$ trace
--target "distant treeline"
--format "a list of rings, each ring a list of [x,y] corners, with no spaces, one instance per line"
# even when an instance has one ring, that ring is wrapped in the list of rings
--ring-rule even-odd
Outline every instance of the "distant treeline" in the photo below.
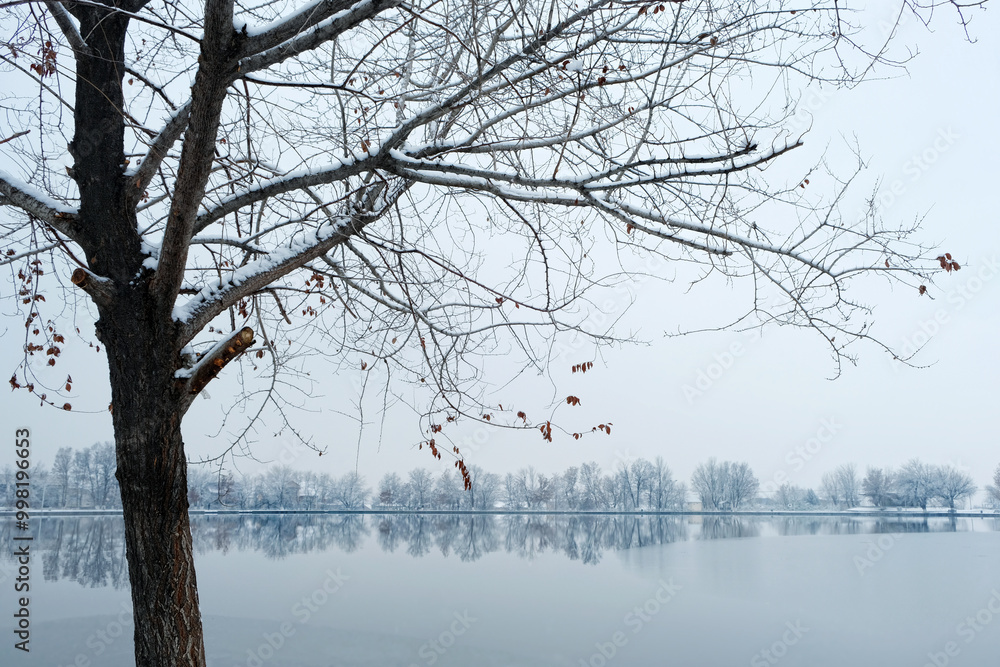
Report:
[[[802,488],[778,477],[762,485],[747,463],[710,459],[697,467],[688,486],[675,478],[661,456],[651,462],[641,458],[622,462],[607,472],[594,462],[569,467],[561,473],[545,474],[530,466],[502,476],[470,465],[471,490],[464,490],[462,477],[449,469],[435,474],[420,467],[402,477],[396,473],[385,474],[373,490],[359,474],[351,471],[340,477],[278,465],[256,475],[241,475],[194,466],[189,469],[189,499],[191,508],[261,510],[293,509],[316,510],[368,509],[423,510],[475,510],[500,508],[521,510],[596,511],[734,510],[751,508],[804,510],[870,506],[880,508],[941,506],[955,509],[978,492],[970,475],[951,466],[936,466],[912,459],[896,469],[869,467],[862,476],[854,464],[845,464],[823,475],[819,489]],[[31,468],[31,504],[32,508],[112,509],[121,507],[114,446],[106,442],[75,451],[67,446],[59,449],[50,468],[38,463]],[[7,465],[0,472],[0,499],[5,507],[14,506],[16,485],[13,466]],[[985,507],[1000,508],[1000,464],[987,490]]]

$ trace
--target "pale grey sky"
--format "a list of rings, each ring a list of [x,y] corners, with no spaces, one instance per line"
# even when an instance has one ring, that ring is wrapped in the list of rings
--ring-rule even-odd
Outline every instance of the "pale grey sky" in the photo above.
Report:
[[[730,288],[709,283],[686,293],[686,285],[640,285],[626,324],[652,345],[605,350],[587,375],[570,374],[569,366],[590,356],[560,361],[551,371],[556,390],[546,377],[524,376],[510,390],[533,418],[552,412],[551,401],[573,393],[584,402],[580,408],[557,407],[556,417],[572,429],[607,421],[614,424],[612,435],[544,442],[537,431],[516,433],[467,424],[455,439],[466,445],[467,462],[501,474],[531,464],[545,473],[592,460],[610,469],[622,458],[663,456],[681,480],[687,481],[696,464],[711,456],[748,461],[763,483],[783,472],[793,484],[818,487],[821,475],[842,463],[897,465],[912,457],[965,468],[982,488],[1000,459],[996,381],[1000,374],[1000,353],[995,343],[1000,326],[1000,232],[993,207],[1000,142],[994,130],[1000,68],[1000,13],[976,11],[969,31],[978,43],[965,43],[950,14],[939,14],[932,33],[910,20],[901,30],[898,45],[911,44],[921,51],[905,74],[820,100],[814,96],[813,126],[804,147],[783,158],[773,177],[803,173],[826,153],[833,165],[850,165],[846,145],[856,139],[870,166],[856,182],[851,212],[882,181],[881,216],[895,224],[926,216],[918,240],[953,254],[963,270],[939,278],[930,298],[874,280],[857,282],[857,297],[875,306],[876,336],[900,350],[927,342],[915,362],[928,368],[902,367],[874,346],[859,346],[860,363],[831,382],[835,367],[821,340],[810,332],[771,328],[761,338],[726,332],[665,339],[663,331],[693,320],[721,323],[746,301],[746,286]],[[329,451],[322,458],[309,451],[281,457],[294,467],[341,474],[357,465],[372,485],[385,472],[423,466],[435,470],[451,467],[410,445],[418,440],[416,414],[401,406],[387,416],[381,446],[377,440],[380,416],[369,411],[361,445],[351,421],[325,412],[302,414],[298,423]],[[76,407],[96,410],[91,415],[43,408],[23,391],[8,393],[0,410],[9,429],[22,425],[33,429],[36,460],[48,463],[59,445],[85,446],[112,437],[104,359],[72,340],[60,362],[88,393],[73,399]],[[191,459],[220,451],[225,438],[212,439],[221,411],[228,406],[226,380],[211,384],[208,398],[199,398],[184,426]],[[308,407],[351,411],[352,384],[345,378],[324,380],[317,366],[318,392],[325,396]],[[12,371],[24,336],[21,324],[10,317],[1,323],[5,367]],[[262,430],[255,452],[263,459],[277,459],[288,442]]]

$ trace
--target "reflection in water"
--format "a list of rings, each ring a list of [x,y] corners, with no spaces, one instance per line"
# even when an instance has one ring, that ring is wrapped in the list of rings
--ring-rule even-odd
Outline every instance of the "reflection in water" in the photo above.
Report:
[[[929,517],[853,517],[673,515],[413,514],[235,514],[191,517],[196,552],[258,551],[271,559],[335,548],[350,553],[361,548],[374,530],[379,547],[390,554],[403,549],[409,556],[418,558],[435,551],[470,562],[499,550],[528,560],[546,552],[562,552],[568,559],[596,565],[604,553],[692,539],[727,539],[766,536],[835,535],[1000,530],[1000,518]],[[73,580],[87,587],[128,586],[122,517],[88,516],[82,517],[48,517],[38,520],[34,547],[41,555],[45,580]],[[0,532],[0,541],[10,543],[12,522],[5,522]]]

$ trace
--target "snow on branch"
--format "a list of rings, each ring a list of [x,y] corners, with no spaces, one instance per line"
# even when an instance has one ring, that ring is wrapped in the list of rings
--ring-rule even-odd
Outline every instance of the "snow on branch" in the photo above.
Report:
[[[174,319],[182,324],[182,338],[185,343],[190,340],[217,315],[243,298],[263,290],[282,277],[331,251],[335,247],[346,242],[394,207],[399,198],[409,189],[411,182],[401,179],[391,184],[381,182],[364,199],[362,209],[352,205],[349,214],[336,215],[323,207],[328,219],[306,238],[299,238],[287,246],[273,250],[267,256],[248,263],[233,271],[226,277],[204,287],[193,297],[183,304],[175,304],[172,315]]]
[[[363,0],[317,24],[311,31],[293,37],[261,52],[250,55],[239,61],[239,72],[245,74],[269,67],[290,58],[315,48],[329,41],[381,13],[402,4],[402,0]],[[264,46],[268,41],[264,39],[268,32],[260,36],[261,42],[251,38],[248,42],[248,46],[257,43]],[[279,26],[280,32],[272,35],[273,39],[288,31]]]
[[[109,304],[113,297],[113,282],[106,278],[99,276],[88,270],[82,267],[78,267],[71,275],[71,282],[91,296],[96,303],[103,306]]]
[[[281,18],[263,26],[251,27],[234,17],[234,27],[239,31],[245,31],[249,38],[244,48],[244,55],[259,54],[299,35],[323,21],[346,12],[359,4],[368,4],[369,0],[359,3],[355,0],[313,0],[289,16]]]
[[[18,207],[27,213],[50,225],[59,232],[76,241],[78,233],[76,226],[77,209],[68,206],[56,200],[40,190],[20,180],[4,171],[0,171],[0,193],[3,197],[0,204],[8,203]]]
[[[373,146],[364,158],[354,157],[331,163],[320,169],[306,169],[295,171],[259,184],[253,188],[226,198],[213,208],[198,216],[194,225],[194,232],[199,233],[214,222],[246,206],[277,195],[307,188],[311,186],[333,183],[367,171],[374,171],[382,160],[377,157],[377,152]]]
[[[139,199],[156,173],[171,147],[180,137],[186,128],[190,116],[191,106],[189,101],[179,109],[174,114],[154,139],[142,161],[131,172],[127,172],[126,176],[134,176],[134,198]]]
[[[803,144],[797,143],[773,149],[755,155],[756,145],[749,145],[744,149],[725,155],[688,158],[669,158],[647,160],[633,165],[621,166],[577,177],[529,178],[518,173],[502,172],[451,162],[414,159],[398,150],[391,151],[391,156],[406,169],[454,175],[476,179],[484,179],[490,182],[500,181],[531,189],[554,188],[580,191],[615,190],[654,184],[684,178],[730,174],[759,166]],[[711,164],[721,162],[725,164],[709,168],[698,168],[673,169],[658,173],[654,170],[647,174],[627,179],[609,180],[625,171],[638,172],[642,168],[653,168],[666,165],[687,164]]]
[[[226,277],[203,288],[184,304],[176,304],[173,310],[173,319],[181,323],[186,331],[182,338],[185,342],[189,340],[219,313],[243,297],[258,291],[306,263],[328,252],[334,247],[348,239],[355,231],[350,224],[350,219],[345,217],[335,224],[328,221],[318,228],[312,240],[300,240],[270,253],[267,257],[248,263],[232,272]]]

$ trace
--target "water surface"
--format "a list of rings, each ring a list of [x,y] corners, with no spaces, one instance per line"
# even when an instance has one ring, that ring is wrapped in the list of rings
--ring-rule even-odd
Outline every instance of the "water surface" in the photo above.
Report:
[[[344,515],[219,515],[192,518],[209,665],[250,667],[480,665],[636,665],[803,665],[981,665],[994,664],[1000,652],[1000,518],[843,517]],[[9,638],[0,652],[4,666],[131,665],[132,641],[121,517],[52,518],[37,520],[32,577],[32,653],[15,652]],[[11,590],[12,561],[0,560],[1,587]]]

